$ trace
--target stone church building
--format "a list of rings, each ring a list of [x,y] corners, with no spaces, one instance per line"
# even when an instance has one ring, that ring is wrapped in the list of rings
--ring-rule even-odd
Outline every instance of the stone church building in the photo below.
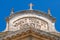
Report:
[[[31,2],[30,5],[30,9],[29,10],[25,10],[18,12],[14,13],[14,11],[12,8],[10,16],[6,18],[6,28],[3,33],[2,31],[0,34],[0,40],[60,40],[60,33],[56,31],[55,27],[55,23],[56,19],[53,17],[52,16],[50,13],[50,9],[48,9],[48,13],[42,12],[43,11],[33,10],[32,6],[33,6]]]

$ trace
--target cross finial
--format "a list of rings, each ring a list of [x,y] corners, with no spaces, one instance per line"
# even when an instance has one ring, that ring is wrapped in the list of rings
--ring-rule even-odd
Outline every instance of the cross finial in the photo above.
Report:
[[[34,10],[32,8],[33,4],[31,2],[30,4],[29,7],[30,5],[30,10]]]

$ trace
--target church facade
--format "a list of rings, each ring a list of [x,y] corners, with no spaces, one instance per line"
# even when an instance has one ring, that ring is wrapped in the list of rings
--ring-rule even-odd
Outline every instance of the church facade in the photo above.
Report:
[[[6,18],[6,23],[7,21],[6,28],[3,33],[2,31],[0,34],[0,40],[60,40],[60,33],[56,31],[55,27],[55,23],[56,19],[55,18],[51,16],[50,11],[50,9],[48,9],[48,13],[45,13],[37,10],[33,10],[32,7],[33,6],[31,2],[30,5],[30,9],[29,10],[25,10],[18,12],[14,13],[14,10],[12,9],[10,16]]]

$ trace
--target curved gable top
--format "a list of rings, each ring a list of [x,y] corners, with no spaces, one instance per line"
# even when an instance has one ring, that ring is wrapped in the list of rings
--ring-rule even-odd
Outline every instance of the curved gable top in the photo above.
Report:
[[[26,14],[35,14],[39,16],[42,16],[52,21],[53,22],[57,21],[56,20],[55,18],[50,15],[40,11],[32,10],[23,10],[25,11],[16,12],[16,13],[9,16],[9,19],[11,19],[15,17],[16,16]]]

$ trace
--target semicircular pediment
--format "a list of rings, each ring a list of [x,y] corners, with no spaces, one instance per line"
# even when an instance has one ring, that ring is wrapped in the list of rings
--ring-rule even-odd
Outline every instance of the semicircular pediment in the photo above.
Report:
[[[10,18],[11,19],[15,17],[20,16],[26,14],[26,15],[28,14],[31,15],[29,14],[36,15],[46,17],[48,19],[52,21],[53,19],[55,22],[55,18],[54,18],[46,13],[40,11],[32,10],[25,10],[23,11],[17,12],[14,14],[10,15],[9,19]]]
[[[19,27],[19,29],[28,28],[33,27],[31,28],[36,28],[42,30],[48,30],[48,22],[45,21],[41,19],[34,17],[23,17],[25,18],[21,18],[14,21],[13,22],[11,25],[14,27]]]

